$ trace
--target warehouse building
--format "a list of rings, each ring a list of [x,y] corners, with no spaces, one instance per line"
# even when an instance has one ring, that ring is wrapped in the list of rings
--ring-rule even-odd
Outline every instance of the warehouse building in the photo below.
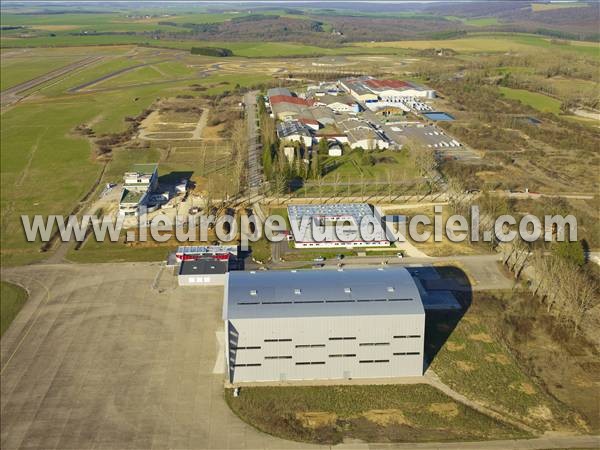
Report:
[[[420,376],[423,374],[424,354],[425,313],[418,289],[408,271],[403,268],[378,269],[270,271],[260,272],[230,272],[225,285],[225,297],[223,314],[226,337],[227,366],[230,382],[274,382],[288,380],[315,380]]]

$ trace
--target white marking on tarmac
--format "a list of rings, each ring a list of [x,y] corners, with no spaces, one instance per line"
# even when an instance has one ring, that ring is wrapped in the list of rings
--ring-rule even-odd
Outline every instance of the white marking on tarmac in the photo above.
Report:
[[[213,374],[221,374],[225,373],[225,365],[224,354],[225,350],[224,345],[224,331],[216,331],[215,334],[216,336],[218,349],[217,356],[213,370]]]

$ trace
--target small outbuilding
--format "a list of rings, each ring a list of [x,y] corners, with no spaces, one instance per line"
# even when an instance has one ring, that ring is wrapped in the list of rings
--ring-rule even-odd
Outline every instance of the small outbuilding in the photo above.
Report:
[[[195,260],[183,261],[180,266],[178,277],[178,282],[179,286],[224,286],[228,271],[228,261],[214,258],[204,258]]]

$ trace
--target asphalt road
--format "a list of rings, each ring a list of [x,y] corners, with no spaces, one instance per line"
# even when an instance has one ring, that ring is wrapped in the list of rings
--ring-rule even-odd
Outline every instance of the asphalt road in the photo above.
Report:
[[[346,267],[350,266],[354,268],[360,267],[381,266],[384,262],[391,266],[409,266],[432,265],[457,264],[466,271],[472,283],[470,290],[486,290],[513,289],[514,281],[506,276],[501,269],[501,255],[497,254],[488,255],[474,255],[439,257],[409,257],[399,258],[393,255],[379,256],[347,256],[341,261],[330,259],[323,262],[324,267],[316,270],[330,270],[337,269],[340,262]],[[247,261],[245,266],[246,270],[263,268],[272,269],[290,269],[302,267],[313,263],[313,260],[299,261],[278,261],[282,257],[286,259],[281,245],[287,246],[287,242],[272,245],[272,257],[274,262],[262,265]]]

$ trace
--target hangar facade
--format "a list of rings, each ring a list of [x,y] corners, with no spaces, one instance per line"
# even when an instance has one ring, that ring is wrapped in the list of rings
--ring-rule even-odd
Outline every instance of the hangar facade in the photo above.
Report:
[[[379,268],[375,269],[265,271],[253,272],[231,272],[226,282],[223,316],[225,325],[227,366],[230,383],[257,382],[273,382],[289,380],[314,380],[419,376],[423,374],[424,354],[425,313],[418,288],[407,270],[403,268]]]

